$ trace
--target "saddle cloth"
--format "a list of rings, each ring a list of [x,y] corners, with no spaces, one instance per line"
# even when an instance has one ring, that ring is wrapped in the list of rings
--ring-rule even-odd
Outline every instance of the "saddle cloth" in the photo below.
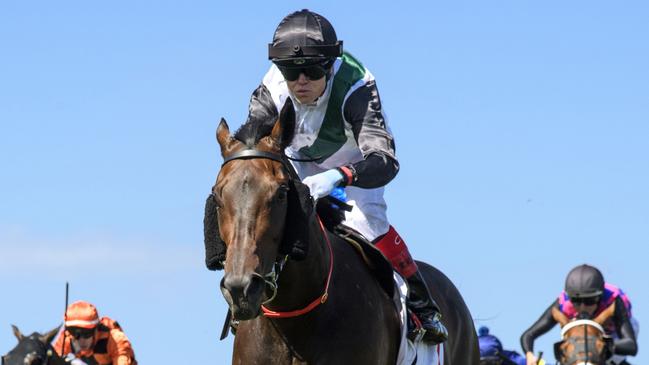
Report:
[[[394,279],[397,290],[395,294],[395,304],[400,314],[401,326],[401,340],[396,365],[444,365],[444,349],[443,344],[434,345],[426,343],[419,339],[413,342],[408,337],[408,316],[406,304],[406,300],[408,292],[407,284],[404,280],[398,273],[394,272]]]
[[[345,240],[354,247],[370,269],[388,295],[392,298],[400,317],[401,337],[396,365],[444,365],[444,344],[434,345],[426,343],[419,338],[412,342],[408,337],[409,330],[408,325],[408,312],[406,302],[408,291],[408,287],[405,281],[392,267],[383,254],[357,231],[340,223],[340,220],[325,219],[333,216],[330,214],[320,214],[327,229]]]

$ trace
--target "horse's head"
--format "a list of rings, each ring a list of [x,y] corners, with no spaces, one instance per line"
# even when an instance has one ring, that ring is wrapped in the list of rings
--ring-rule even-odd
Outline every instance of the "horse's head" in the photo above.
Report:
[[[14,335],[18,339],[18,343],[9,353],[2,357],[2,365],[47,365],[50,358],[56,355],[50,345],[50,343],[58,331],[58,327],[45,334],[33,333],[28,336],[24,336],[17,327],[12,325]]]
[[[613,314],[615,309],[613,304],[592,320],[588,319],[571,320],[557,308],[553,308],[552,313],[554,319],[560,324],[562,340],[555,344],[555,356],[560,365],[604,365],[607,358],[611,355],[609,345],[610,338],[606,334],[603,325]]]
[[[224,278],[221,283],[221,289],[235,319],[245,320],[259,316],[261,303],[268,296],[266,292],[267,280],[274,271],[278,258],[290,253],[292,245],[298,240],[305,241],[304,237],[292,237],[297,232],[306,232],[307,228],[295,217],[301,215],[304,224],[304,204],[296,203],[300,182],[290,176],[288,164],[284,158],[284,148],[290,143],[294,131],[295,115],[292,102],[288,99],[278,118],[270,123],[261,123],[253,128],[247,125],[232,136],[226,122],[222,120],[217,129],[217,138],[224,161],[212,191],[212,196],[217,207],[220,237],[227,247]],[[284,228],[287,221],[291,221],[292,229],[285,232]]]

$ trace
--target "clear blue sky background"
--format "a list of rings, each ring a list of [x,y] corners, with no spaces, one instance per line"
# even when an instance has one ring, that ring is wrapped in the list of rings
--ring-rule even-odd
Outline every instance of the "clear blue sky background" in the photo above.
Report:
[[[644,331],[649,317],[648,268],[649,207],[649,5],[641,1],[547,1],[365,2],[341,1],[229,2],[225,6],[213,1],[1,1],[0,6],[0,287],[2,291],[0,318],[0,353],[9,350],[15,343],[8,324],[15,323],[26,332],[47,330],[62,322],[65,280],[71,281],[71,300],[86,299],[96,303],[101,313],[121,321],[142,363],[229,363],[233,338],[217,341],[226,307],[217,286],[221,276],[203,267],[202,218],[204,200],[214,180],[221,160],[213,133],[221,115],[235,128],[246,118],[248,98],[269,66],[266,47],[278,22],[291,11],[307,7],[329,18],[346,47],[375,74],[396,140],[402,171],[387,189],[390,219],[406,239],[415,257],[438,266],[452,278],[462,292],[478,324],[487,324],[508,348],[519,349],[519,336],[556,297],[570,268],[585,262],[599,266],[609,280],[627,290]],[[649,363],[647,333],[640,333],[640,353],[633,363]],[[555,330],[538,341],[537,348],[549,354],[559,332]]]

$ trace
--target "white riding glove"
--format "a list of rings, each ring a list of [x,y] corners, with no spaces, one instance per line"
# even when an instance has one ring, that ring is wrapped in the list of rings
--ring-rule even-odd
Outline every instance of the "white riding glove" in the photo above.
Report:
[[[311,195],[314,201],[325,196],[329,195],[336,186],[342,181],[343,177],[342,173],[336,169],[331,169],[324,172],[311,176],[306,177],[302,183],[309,187]]]
[[[77,358],[76,357],[73,353],[68,353],[64,359],[65,362],[70,364],[73,365],[88,365],[85,362]]]

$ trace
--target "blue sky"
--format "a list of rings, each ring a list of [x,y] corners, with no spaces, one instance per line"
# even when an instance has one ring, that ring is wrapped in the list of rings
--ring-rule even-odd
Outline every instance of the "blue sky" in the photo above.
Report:
[[[102,314],[118,319],[131,339],[141,363],[199,362],[228,363],[233,340],[217,341],[226,307],[217,286],[221,275],[203,269],[202,208],[221,161],[214,135],[219,118],[224,116],[233,128],[245,120],[249,97],[268,67],[267,45],[278,22],[289,12],[306,7],[323,14],[333,23],[346,47],[374,73],[395,137],[402,171],[387,189],[390,219],[409,244],[413,256],[442,268],[461,290],[478,324],[488,325],[507,347],[519,350],[518,338],[560,292],[566,272],[584,261],[600,267],[609,281],[622,287],[630,295],[642,332],[649,316],[645,246],[649,236],[649,22],[649,6],[640,0],[617,3],[598,1],[385,2],[298,1],[220,4],[206,1],[81,2],[7,1],[0,3],[0,281],[4,293],[0,315],[0,353],[9,350],[15,343],[8,324],[14,323],[26,332],[48,330],[61,322],[65,281],[71,281],[71,300],[85,299],[94,302]],[[538,341],[536,348],[549,354],[559,334],[556,329]],[[638,363],[648,362],[646,334],[640,333]]]

